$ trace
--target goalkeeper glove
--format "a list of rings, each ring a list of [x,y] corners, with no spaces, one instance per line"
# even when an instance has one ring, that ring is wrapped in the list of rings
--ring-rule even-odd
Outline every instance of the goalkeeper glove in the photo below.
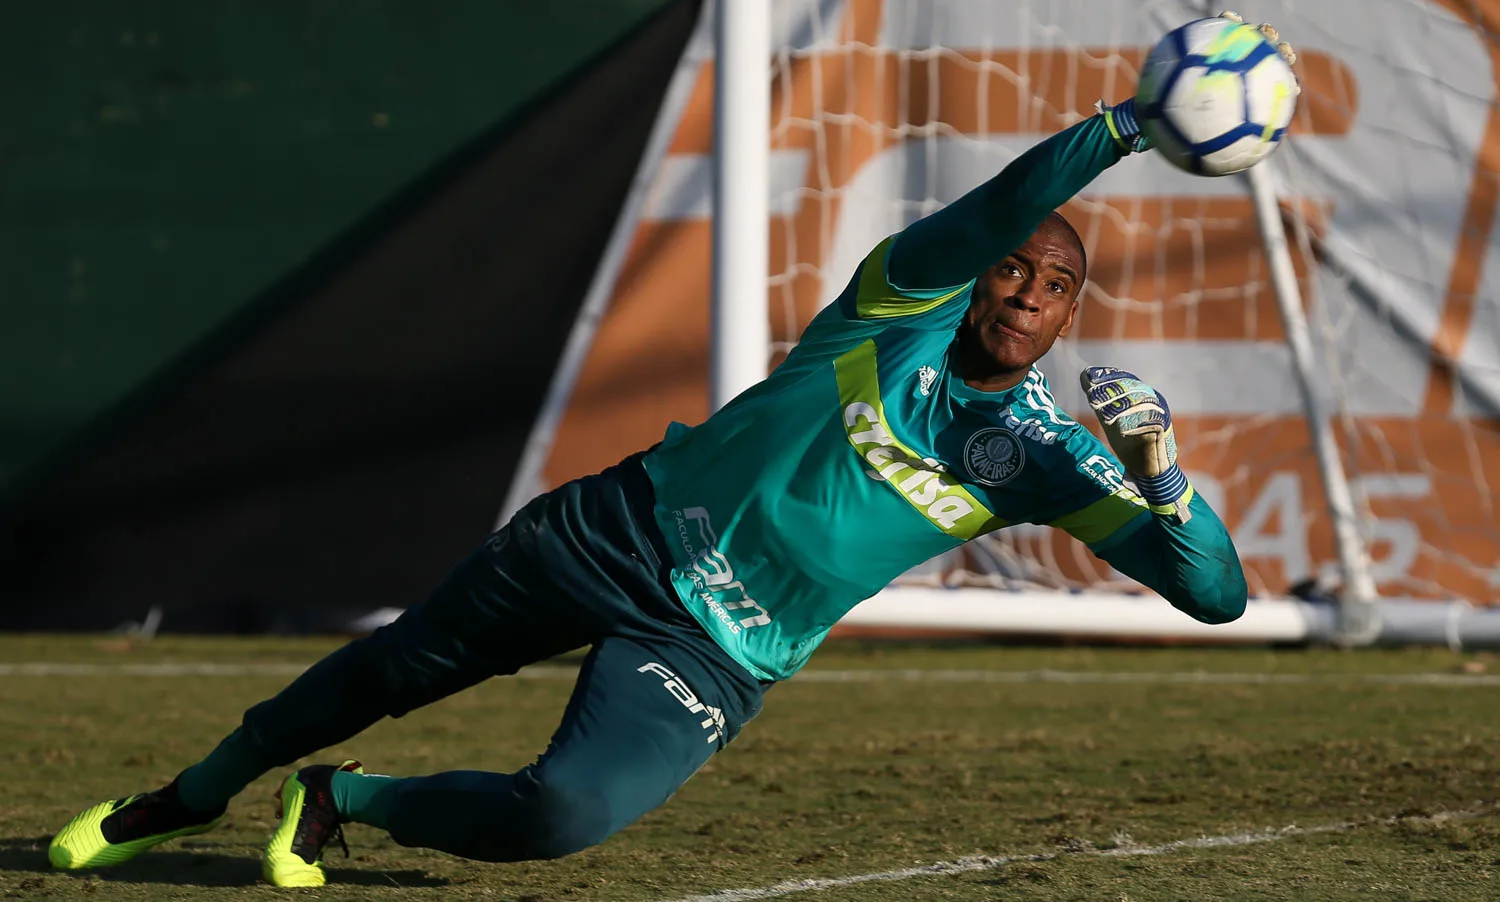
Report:
[[[1127,152],[1143,152],[1152,146],[1140,127],[1136,112],[1136,98],[1131,97],[1113,106],[1106,106],[1102,100],[1096,103],[1094,111],[1103,116],[1111,134],[1119,146]],[[1279,41],[1279,32],[1271,24],[1260,24],[1257,28],[1266,39],[1273,44],[1289,66],[1295,64],[1297,57],[1290,43]],[[1243,24],[1243,17],[1232,11],[1223,11],[1217,16],[1238,24]],[[1300,96],[1300,84],[1295,90]]]
[[[1176,462],[1177,451],[1170,410],[1163,396],[1132,373],[1110,367],[1089,367],[1080,374],[1080,383],[1089,404],[1101,424],[1108,442],[1153,512],[1184,523],[1191,519],[1188,504],[1193,495],[1192,487]]]
[[[1095,106],[1096,112],[1104,117],[1107,127],[1118,145],[1128,153],[1144,152],[1152,146],[1140,127],[1135,114],[1135,98],[1128,98],[1119,104],[1106,107],[1101,99]]]

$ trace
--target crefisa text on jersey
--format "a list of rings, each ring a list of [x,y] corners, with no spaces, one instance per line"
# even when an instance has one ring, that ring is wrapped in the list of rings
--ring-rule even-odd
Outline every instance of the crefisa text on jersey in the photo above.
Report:
[[[1019,436],[1039,443],[1049,445],[1057,441],[1060,436],[1058,432],[1046,428],[1040,420],[1023,420],[1008,411],[1003,418],[1003,425]]]

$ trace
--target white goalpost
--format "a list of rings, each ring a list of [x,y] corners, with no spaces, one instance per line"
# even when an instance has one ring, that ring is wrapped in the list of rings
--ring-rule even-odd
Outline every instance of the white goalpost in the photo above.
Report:
[[[1271,158],[1243,173],[1254,201],[1256,216],[1268,263],[1302,404],[1304,408],[1334,532],[1341,582],[1338,594],[1338,609],[1333,638],[1339,644],[1351,647],[1373,644],[1381,629],[1376,587],[1370,571],[1370,561],[1364,538],[1360,534],[1354,499],[1333,429],[1332,419],[1318,387],[1317,372],[1324,369],[1316,358],[1281,213],[1281,206],[1266,168],[1275,161]]]
[[[720,409],[739,393],[765,378],[771,344],[766,284],[769,265],[768,218],[771,72],[770,7],[764,0],[711,0],[715,5],[715,45],[716,67],[713,124],[713,259],[710,367],[710,411]]]

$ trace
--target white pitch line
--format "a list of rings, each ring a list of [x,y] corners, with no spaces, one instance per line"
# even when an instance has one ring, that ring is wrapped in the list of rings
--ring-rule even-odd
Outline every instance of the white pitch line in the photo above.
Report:
[[[1234,847],[1277,842],[1290,838],[1351,830],[1364,825],[1352,821],[1308,827],[1289,826],[1277,829],[1178,840],[1154,846],[1128,845],[1104,849],[1090,848],[1072,849],[1056,852],[1001,856],[975,856],[910,868],[832,878],[794,880],[758,888],[730,889],[675,899],[670,902],[744,902],[826,890],[873,882],[891,882],[923,877],[943,876],[971,872],[995,870],[1012,864],[1045,862],[1072,857],[1114,857],[1163,855],[1182,850]],[[1387,818],[1374,823],[1389,825],[1397,823],[1437,823],[1449,820],[1483,816],[1490,811],[1460,811],[1441,813],[1427,817]]]
[[[261,675],[297,675],[306,670],[309,665],[268,663],[241,664],[195,663],[191,662],[154,664],[107,664],[29,662],[14,664],[0,664],[0,676],[76,677],[119,676],[232,676]]]
[[[888,681],[1006,683],[1140,684],[1288,684],[1292,685],[1352,683],[1480,687],[1500,685],[1500,675],[1432,673],[1293,673],[1283,674],[1195,671],[1178,672],[1126,671],[1072,671],[1050,670],[1006,671],[975,669],[896,669],[892,670],[806,670],[793,677],[793,682],[884,682]]]
[[[1032,683],[1089,684],[1334,685],[1348,684],[1429,686],[1471,688],[1500,686],[1500,675],[1435,673],[1262,673],[1191,671],[1177,672],[945,669],[861,669],[827,670],[812,669],[797,674],[790,683],[856,683],[901,682],[1020,684]],[[0,665],[0,677],[203,676],[297,676],[312,663],[246,663],[172,662],[152,664],[32,662]],[[539,665],[522,669],[516,676],[529,679],[574,679],[578,672],[574,666]]]
[[[305,671],[311,665],[307,663],[269,663],[227,664],[207,662],[186,662],[151,664],[106,664],[30,662],[15,664],[0,664],[0,676],[81,677],[116,676],[153,676],[172,677],[195,676],[295,676]]]

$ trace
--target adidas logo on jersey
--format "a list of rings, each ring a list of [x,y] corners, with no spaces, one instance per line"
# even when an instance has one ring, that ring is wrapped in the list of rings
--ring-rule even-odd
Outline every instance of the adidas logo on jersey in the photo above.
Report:
[[[918,370],[919,388],[920,394],[924,397],[929,396],[932,387],[938,375],[936,370],[929,366],[924,365]]]

